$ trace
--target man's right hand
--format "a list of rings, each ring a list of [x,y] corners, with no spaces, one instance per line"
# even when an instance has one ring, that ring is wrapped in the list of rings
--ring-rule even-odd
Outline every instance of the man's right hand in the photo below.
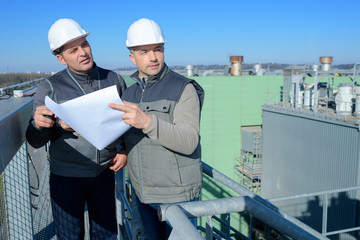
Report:
[[[56,122],[52,119],[45,116],[54,116],[54,113],[50,110],[44,105],[42,106],[38,106],[35,111],[34,114],[34,123],[36,128],[40,130],[40,129],[45,128],[51,128],[55,123]]]

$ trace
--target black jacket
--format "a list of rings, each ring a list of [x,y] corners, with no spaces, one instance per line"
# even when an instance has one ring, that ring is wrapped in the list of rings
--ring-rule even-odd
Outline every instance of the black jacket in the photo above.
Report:
[[[104,169],[108,167],[109,162],[116,153],[115,145],[99,151],[82,137],[75,133],[63,130],[59,125],[46,129],[38,130],[35,126],[31,117],[26,133],[27,140],[31,146],[38,148],[43,146],[50,140],[49,154],[50,166],[51,172],[60,176],[81,177],[93,177],[99,175]],[[44,105],[45,95],[53,99],[58,103],[62,103],[67,101],[84,95],[87,93],[111,86],[116,85],[121,97],[126,87],[124,80],[115,72],[98,67],[95,64],[94,70],[86,77],[92,81],[87,82],[93,87],[82,87],[81,85],[87,83],[81,83],[75,79],[76,74],[66,69],[54,75],[40,83],[35,97],[34,110],[39,106]]]

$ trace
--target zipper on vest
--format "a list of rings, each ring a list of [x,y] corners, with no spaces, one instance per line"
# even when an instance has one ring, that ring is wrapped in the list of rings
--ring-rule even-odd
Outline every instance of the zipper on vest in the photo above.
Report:
[[[141,98],[139,104],[140,109],[142,106],[143,96],[148,83],[148,81],[145,81],[144,85],[140,80],[140,84],[142,91]]]
[[[70,77],[79,88],[83,93],[85,96],[86,94],[86,93],[84,89],[82,88],[78,82],[74,77],[69,69],[70,68],[66,68],[66,70],[68,74]],[[97,72],[98,80],[97,78],[98,82],[98,86],[99,90],[101,89],[100,80],[100,74],[98,68],[96,68]]]
[[[139,178],[140,195],[142,203],[144,201],[143,186],[143,177],[141,173],[142,166],[141,161],[141,151],[140,149],[141,145],[139,145],[138,150],[138,156],[139,174]],[[140,79],[140,84],[142,91],[141,98],[139,103],[139,107],[142,108],[142,106],[143,96],[148,83],[146,80],[144,84]]]

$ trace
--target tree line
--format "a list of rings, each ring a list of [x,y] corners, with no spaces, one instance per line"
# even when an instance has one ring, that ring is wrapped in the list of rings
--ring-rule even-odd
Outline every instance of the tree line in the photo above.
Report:
[[[33,80],[40,78],[46,78],[50,76],[50,74],[46,73],[2,73],[4,74],[0,74],[0,88],[9,86],[25,82]]]

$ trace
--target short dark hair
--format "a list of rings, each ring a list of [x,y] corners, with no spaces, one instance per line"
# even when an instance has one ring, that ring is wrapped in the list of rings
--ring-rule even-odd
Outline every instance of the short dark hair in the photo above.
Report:
[[[64,46],[62,46],[54,50],[53,51],[53,52],[55,55],[60,54],[63,52],[64,48]]]

